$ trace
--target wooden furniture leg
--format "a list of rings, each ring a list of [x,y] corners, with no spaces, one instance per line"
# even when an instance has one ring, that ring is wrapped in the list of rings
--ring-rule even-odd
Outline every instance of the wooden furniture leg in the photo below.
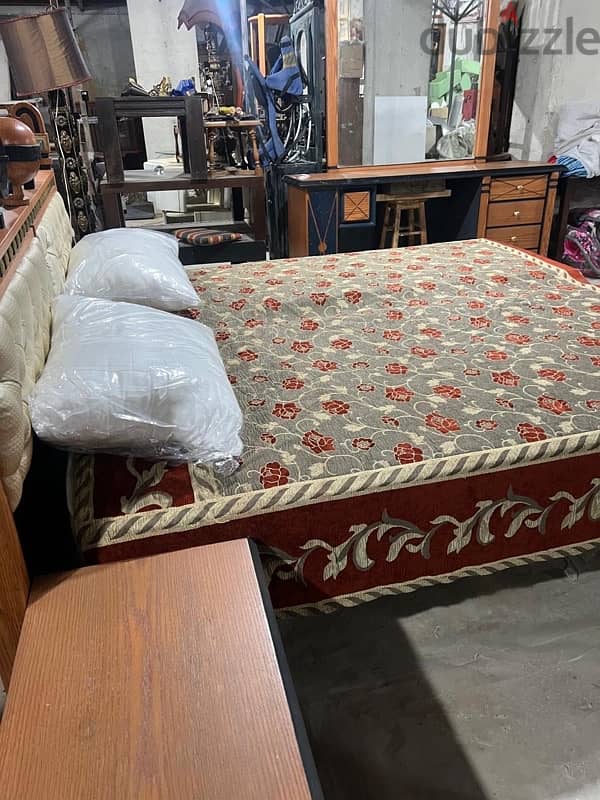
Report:
[[[402,208],[397,203],[394,207],[394,224],[392,242],[392,249],[398,248],[399,244],[400,233],[400,229],[402,217]]]
[[[388,229],[389,228],[391,211],[391,206],[388,202],[386,204],[384,212],[384,217],[381,236],[380,241],[380,249],[385,249],[386,245]]]
[[[264,182],[253,187],[252,191],[253,195],[253,203],[252,216],[254,235],[256,241],[265,241],[267,236],[266,227],[266,202]]]
[[[426,217],[426,211],[425,202],[421,202],[419,205],[419,224],[421,232],[421,244],[427,244],[428,242],[427,222]]]
[[[117,192],[108,192],[102,191],[102,202],[104,214],[104,228],[111,229],[125,227],[125,223],[121,201],[121,195]]]

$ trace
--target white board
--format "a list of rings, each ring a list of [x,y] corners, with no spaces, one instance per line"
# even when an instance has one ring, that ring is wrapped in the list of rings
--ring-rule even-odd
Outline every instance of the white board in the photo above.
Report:
[[[425,160],[426,148],[427,96],[375,96],[374,143],[373,164],[378,165],[421,162]]]

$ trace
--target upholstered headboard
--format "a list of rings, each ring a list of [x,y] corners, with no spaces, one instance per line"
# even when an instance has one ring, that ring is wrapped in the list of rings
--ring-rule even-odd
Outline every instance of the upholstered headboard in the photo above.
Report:
[[[11,509],[15,510],[21,497],[23,483],[31,462],[32,433],[28,409],[28,397],[43,368],[49,350],[52,303],[64,284],[73,232],[62,200],[56,191],[51,173],[39,179],[28,214],[22,213],[19,226],[13,221],[13,244],[9,246],[2,260],[4,274],[0,276],[0,477]]]

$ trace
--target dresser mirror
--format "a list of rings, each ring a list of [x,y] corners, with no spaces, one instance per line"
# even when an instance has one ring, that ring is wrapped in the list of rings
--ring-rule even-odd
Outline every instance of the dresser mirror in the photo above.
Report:
[[[480,116],[489,116],[489,108],[482,101],[482,83],[486,51],[494,40],[486,29],[489,0],[330,0],[329,36],[338,39],[327,44],[334,47],[337,65],[334,96],[330,86],[329,103],[334,104],[334,129],[328,122],[329,131],[337,140],[337,161],[328,166],[362,166],[470,159],[477,155],[477,130]]]

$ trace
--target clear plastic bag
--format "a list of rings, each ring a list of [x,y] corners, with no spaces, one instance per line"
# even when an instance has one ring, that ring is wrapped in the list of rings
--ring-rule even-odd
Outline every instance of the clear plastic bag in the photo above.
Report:
[[[228,379],[212,331],[200,323],[164,312],[137,305],[93,299],[61,296],[55,305],[52,344],[47,363],[29,401],[33,428],[41,439],[55,446],[85,452],[105,452],[173,462],[193,462],[218,464],[221,472],[231,473],[242,451],[242,414]]]
[[[183,266],[178,258],[178,241],[173,237],[153,231],[125,229],[115,229],[89,235],[80,240],[72,250],[69,261],[69,273],[65,289],[66,294],[135,303],[167,311],[177,311],[199,306],[198,298]]]

